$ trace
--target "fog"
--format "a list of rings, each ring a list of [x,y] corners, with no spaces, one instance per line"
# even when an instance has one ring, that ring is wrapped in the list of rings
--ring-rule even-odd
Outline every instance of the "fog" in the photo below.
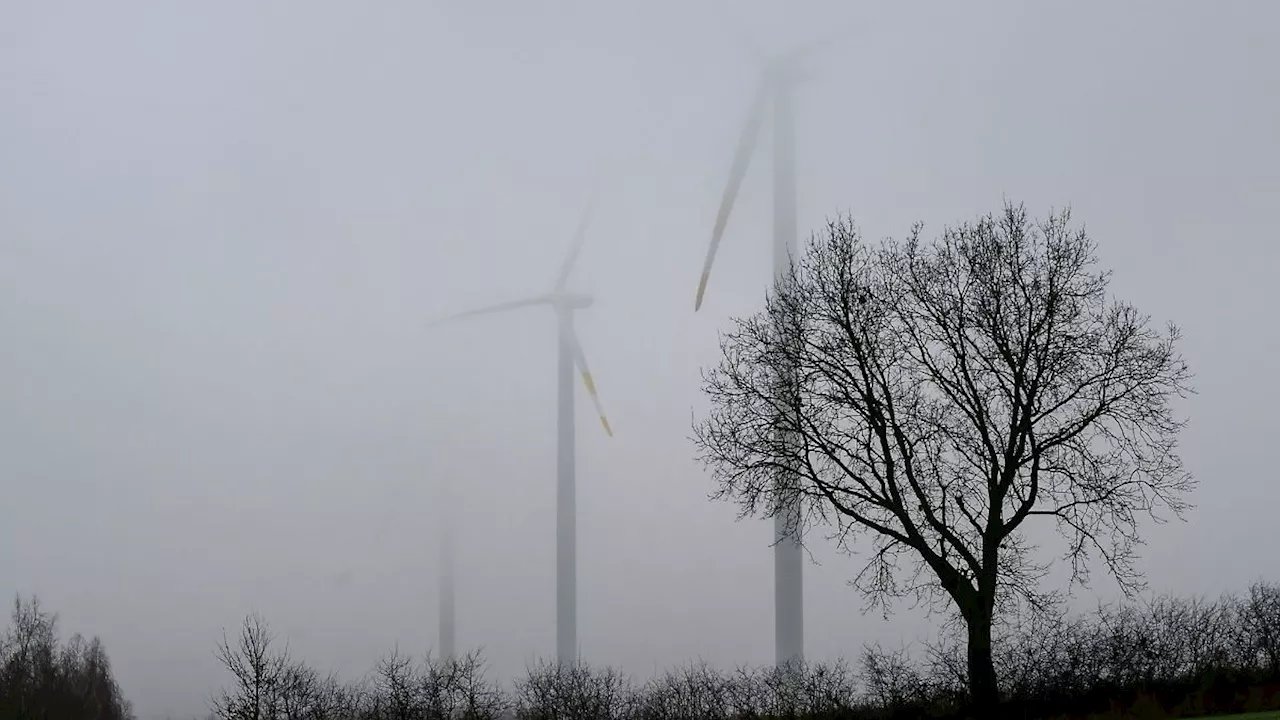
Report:
[[[1273,210],[1280,190],[1279,6],[1269,2],[983,3],[360,3],[354,2],[78,3],[48,1],[0,4],[0,600],[35,592],[69,630],[100,635],[141,718],[203,714],[208,693],[226,681],[212,652],[223,631],[255,609],[312,665],[356,677],[394,647],[420,654],[436,644],[437,490],[447,480],[456,495],[458,646],[483,648],[499,678],[555,651],[555,323],[544,307],[427,328],[442,315],[547,291],[592,192],[600,198],[569,287],[596,297],[576,325],[616,436],[606,437],[578,387],[578,635],[583,658],[639,674],[698,657],[720,665],[773,661],[771,525],[706,498],[713,483],[693,458],[690,420],[703,410],[699,371],[718,360],[717,332],[760,306],[771,268],[768,142],[755,157],[721,247],[703,308],[694,314],[694,292],[735,142],[758,76],[738,37],[779,52],[838,33],[805,63],[815,76],[796,93],[800,237],[849,212],[870,238],[901,236],[918,220],[930,234],[1019,200],[1037,215],[1067,204],[1095,239],[1118,296],[1185,329],[1184,353],[1197,376],[1181,453],[1201,484],[1187,522],[1147,527],[1143,567],[1153,590],[1212,595],[1280,574],[1272,540],[1278,486],[1269,446],[1276,427],[1280,244]],[[864,642],[909,643],[935,631],[920,609],[868,615],[847,581],[862,565],[813,534],[805,580],[807,657],[854,656]],[[1074,601],[1083,607],[1116,594],[1102,581]]]

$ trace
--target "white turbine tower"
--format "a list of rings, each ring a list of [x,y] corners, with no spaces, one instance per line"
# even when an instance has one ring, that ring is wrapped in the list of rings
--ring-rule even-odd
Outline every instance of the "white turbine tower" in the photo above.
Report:
[[[453,518],[454,512],[454,500],[451,487],[447,480],[441,483],[438,501],[439,515],[438,521],[440,558],[439,575],[439,618],[438,639],[441,658],[447,662],[455,659],[456,647],[454,566],[455,559]]]
[[[574,373],[575,364],[598,414],[605,432],[612,437],[612,430],[605,416],[583,351],[573,326],[573,312],[589,307],[595,300],[591,296],[568,292],[568,280],[585,239],[585,232],[591,209],[590,204],[580,223],[551,291],[531,298],[502,303],[461,313],[439,320],[432,324],[531,306],[549,306],[554,310],[558,325],[557,400],[557,572],[556,595],[557,659],[560,664],[574,664],[577,658],[576,568],[576,489],[575,466]],[[448,618],[452,635],[452,608]],[[445,622],[443,597],[441,623]],[[451,567],[451,559],[441,567]]]
[[[773,274],[775,281],[789,273],[797,239],[797,221],[795,167],[795,140],[792,95],[799,78],[795,63],[801,51],[796,51],[766,62],[744,127],[738,141],[700,278],[695,301],[695,312],[702,305],[712,266],[730,215],[756,146],[766,113],[771,111],[773,136]],[[778,666],[803,660],[803,551],[798,536],[800,506],[797,501],[778,509],[774,517],[775,611],[775,657]]]

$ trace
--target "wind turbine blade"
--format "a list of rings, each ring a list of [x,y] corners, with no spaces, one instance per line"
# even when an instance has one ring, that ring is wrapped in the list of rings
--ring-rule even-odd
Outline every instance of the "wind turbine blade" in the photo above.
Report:
[[[501,303],[459,313],[442,318],[428,323],[428,327],[468,317],[487,314],[495,313],[517,308],[536,305],[549,304],[550,300],[548,296],[543,295],[528,299]]]
[[[570,247],[561,267],[554,287],[556,291],[565,290],[569,277],[584,244],[586,229],[596,201],[594,192],[579,222]]]
[[[612,436],[613,432],[605,414],[595,386],[594,381],[587,364],[585,354],[574,330],[571,325],[566,325],[565,329],[582,379],[588,393],[599,416],[602,425],[607,435]]]
[[[761,82],[758,88],[749,113],[747,121],[739,138],[729,176],[719,209],[709,248],[703,266],[695,302],[695,310],[700,308],[709,278],[709,274],[729,216],[749,165],[764,116],[769,90],[767,83]]]

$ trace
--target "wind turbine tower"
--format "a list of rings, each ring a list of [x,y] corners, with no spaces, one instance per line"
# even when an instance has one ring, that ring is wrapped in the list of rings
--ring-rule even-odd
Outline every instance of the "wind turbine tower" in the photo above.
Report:
[[[440,532],[439,545],[440,550],[439,567],[439,616],[438,639],[441,659],[447,662],[456,658],[455,591],[455,566],[454,529],[453,525],[454,503],[451,489],[447,480],[441,483],[438,506],[440,510],[438,524]]]

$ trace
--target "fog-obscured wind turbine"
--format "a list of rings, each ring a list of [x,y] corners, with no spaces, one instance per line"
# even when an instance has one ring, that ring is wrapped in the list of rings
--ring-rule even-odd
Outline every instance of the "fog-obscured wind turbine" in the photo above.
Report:
[[[748,50],[764,67],[742,131],[738,140],[699,281],[695,301],[695,311],[701,308],[715,257],[756,146],[766,114],[771,111],[773,135],[773,276],[776,281],[790,273],[792,257],[796,249],[797,227],[795,166],[795,139],[792,94],[801,77],[796,65],[800,55],[833,41],[838,36],[833,35],[821,41],[767,61],[758,49],[748,46]],[[803,552],[798,536],[800,507],[797,500],[780,509],[774,516],[775,604],[775,654],[777,665],[803,660]]]
[[[533,306],[548,306],[556,313],[558,338],[557,385],[557,593],[557,660],[563,664],[575,663],[577,655],[576,570],[576,494],[574,395],[574,370],[576,366],[606,433],[612,437],[612,429],[604,413],[582,348],[574,328],[574,312],[588,307],[595,301],[592,296],[567,291],[568,280],[584,243],[587,223],[594,203],[589,204],[581,220],[550,292],[527,299],[506,302],[460,313],[437,321],[432,324]]]

